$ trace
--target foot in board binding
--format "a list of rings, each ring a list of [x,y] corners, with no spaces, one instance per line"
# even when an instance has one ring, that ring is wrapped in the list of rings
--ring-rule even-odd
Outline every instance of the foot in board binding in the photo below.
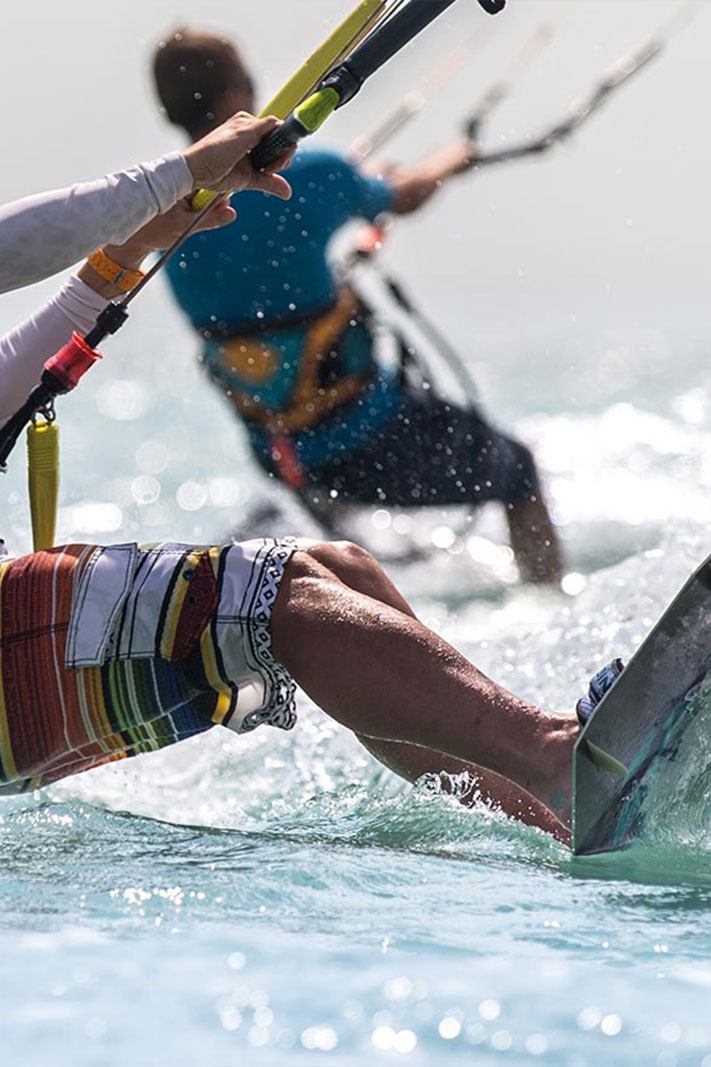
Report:
[[[593,676],[590,682],[587,694],[579,699],[576,705],[576,712],[581,725],[585,726],[602,699],[625,668],[621,659],[616,658]]]

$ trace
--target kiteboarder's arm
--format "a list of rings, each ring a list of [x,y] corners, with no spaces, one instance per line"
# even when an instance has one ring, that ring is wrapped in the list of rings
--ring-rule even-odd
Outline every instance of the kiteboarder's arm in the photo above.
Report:
[[[0,267],[0,291],[14,290],[50,276],[76,262],[95,248],[109,241],[121,243],[153,217],[167,210],[192,190],[193,178],[185,159],[177,152],[164,157],[97,180],[37,195],[0,207],[0,245],[4,249]]]
[[[90,330],[98,315],[106,305],[106,299],[73,276],[62,287],[43,307],[0,339],[0,426],[13,415],[40,381],[45,361],[69,341],[74,330],[83,334]]]
[[[16,289],[50,276],[75,263],[96,248],[106,243],[120,245],[154,217],[167,211],[181,199],[205,184],[219,192],[256,188],[284,198],[289,197],[289,186],[283,179],[271,174],[257,174],[245,158],[252,147],[279,124],[277,119],[257,119],[240,112],[182,154],[175,153],[87,183],[36,195],[0,207],[0,292]]]
[[[140,272],[145,259],[152,253],[170,246],[196,218],[188,199],[179,202],[170,211],[153,219],[123,243],[119,245],[108,244],[103,246],[103,252],[111,264],[130,274]],[[76,276],[97,292],[110,299],[123,295],[125,289],[117,288],[112,281],[97,273],[90,258],[82,265]],[[197,230],[215,229],[233,222],[237,215],[226,198],[221,198],[198,225]]]
[[[442,186],[451,177],[466,170],[471,166],[473,147],[468,140],[462,139],[439,150],[417,165],[406,168],[393,168],[386,171],[386,178],[393,192],[392,212],[401,215],[412,213],[424,205]]]
[[[109,299],[123,295],[123,291],[95,271],[89,264],[85,263],[41,309],[0,339],[0,426],[17,410],[40,380],[45,361],[69,341],[74,331],[84,335],[90,330]],[[171,243],[194,216],[186,202],[182,201],[165,214],[152,220],[122,246],[103,248],[110,260],[128,272],[139,271],[146,255]],[[200,224],[200,229],[214,228],[233,221],[236,212],[222,200]]]

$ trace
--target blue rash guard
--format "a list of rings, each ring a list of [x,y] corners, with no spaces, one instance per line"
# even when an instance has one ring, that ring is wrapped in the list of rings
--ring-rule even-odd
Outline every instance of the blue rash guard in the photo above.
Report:
[[[239,217],[231,226],[194,235],[168,264],[168,276],[177,301],[206,340],[202,359],[223,388],[256,397],[277,412],[287,405],[297,380],[310,318],[318,316],[337,299],[337,282],[325,256],[332,236],[349,221],[360,218],[371,221],[392,206],[392,190],[383,180],[365,177],[338,153],[307,148],[299,150],[287,175],[294,192],[288,203],[254,192],[241,193],[232,200]],[[310,469],[357,450],[394,416],[402,401],[401,387],[394,378],[374,368],[370,333],[363,325],[348,329],[341,357],[344,374],[372,374],[359,402],[307,430],[291,436],[302,466]],[[273,356],[256,376],[225,360],[224,339],[255,333]],[[252,422],[247,424],[255,451],[266,461],[271,447],[266,433]],[[269,331],[270,323],[278,324],[278,330]]]

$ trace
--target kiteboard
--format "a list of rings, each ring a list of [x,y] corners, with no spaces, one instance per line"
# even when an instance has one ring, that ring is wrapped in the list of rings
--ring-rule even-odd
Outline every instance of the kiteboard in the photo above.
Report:
[[[692,575],[598,705],[575,745],[573,772],[573,848],[576,856],[615,851],[631,845],[643,832],[650,773],[659,760],[675,761],[683,735],[704,703],[701,698],[711,680],[711,556]]]

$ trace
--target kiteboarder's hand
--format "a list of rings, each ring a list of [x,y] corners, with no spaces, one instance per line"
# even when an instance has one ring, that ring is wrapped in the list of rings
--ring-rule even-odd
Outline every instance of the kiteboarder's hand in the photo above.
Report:
[[[106,245],[103,250],[110,260],[125,271],[134,272],[140,270],[146,257],[153,252],[169,247],[195,220],[195,214],[188,199],[179,202],[166,212],[154,218],[121,245]],[[236,213],[227,200],[222,197],[197,226],[196,231],[217,228],[235,221]],[[115,286],[98,275],[86,262],[78,272],[79,278],[97,292],[111,299],[119,293]]]
[[[291,192],[289,184],[275,172],[287,166],[291,158],[291,153],[277,161],[262,173],[254,170],[247,155],[270,133],[281,125],[280,120],[273,117],[257,118],[245,112],[238,112],[216,129],[184,151],[183,155],[194,178],[194,190],[207,189],[213,192],[228,193],[252,189],[272,194],[283,199],[289,199]]]
[[[468,137],[463,137],[462,139],[454,142],[448,148],[448,162],[451,175],[462,174],[476,166],[478,160],[481,155],[481,151],[477,143],[473,141]],[[445,164],[445,158],[443,154],[441,163]]]
[[[152,219],[131,237],[122,246],[106,246],[105,250],[109,256],[124,267],[139,266],[143,259],[152,252],[168,248],[195,220],[195,214],[188,198],[174,205],[169,211]],[[196,229],[201,230],[217,228],[235,221],[236,213],[227,200],[222,197],[207,215],[201,220]]]
[[[448,179],[469,169],[476,163],[477,151],[467,138],[460,138],[438,150],[421,162],[411,167],[404,168],[390,167],[382,171],[385,179],[393,191],[392,212],[396,214],[407,214],[417,210],[431,198],[443,185]]]

